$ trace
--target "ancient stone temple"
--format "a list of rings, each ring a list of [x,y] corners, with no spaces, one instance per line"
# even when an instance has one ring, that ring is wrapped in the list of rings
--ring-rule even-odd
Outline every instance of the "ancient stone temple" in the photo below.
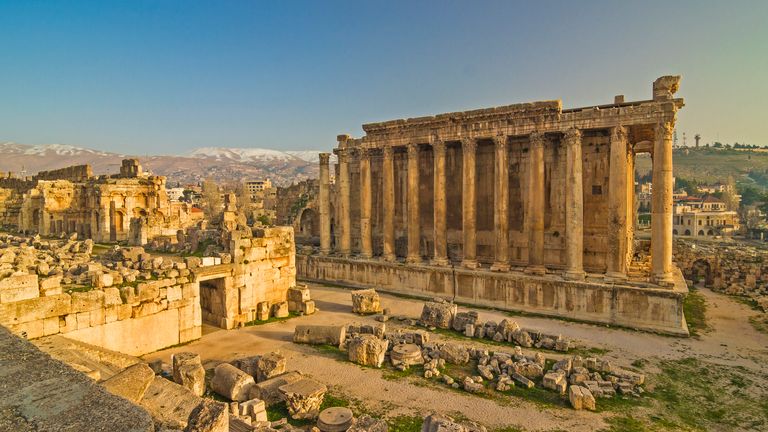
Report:
[[[165,187],[165,177],[145,174],[137,159],[127,159],[122,162],[119,174],[95,176],[89,165],[73,166],[51,171],[44,171],[31,178],[21,179],[10,177],[0,178],[0,216],[4,226],[45,236],[77,233],[80,237],[90,238],[98,242],[130,241],[135,244],[144,244],[150,239],[165,236],[175,238],[177,231],[195,223],[200,219],[192,212],[189,204],[169,201]]]
[[[561,101],[534,102],[363,125],[363,138],[338,135],[336,185],[329,187],[329,154],[320,154],[320,256],[299,257],[299,276],[315,280],[328,280],[358,286],[383,285],[391,289],[427,295],[444,294],[478,303],[677,333],[685,332],[681,300],[686,290],[678,269],[672,265],[672,137],[677,113],[684,101],[674,97],[681,77],[665,76],[654,81],[652,99],[627,103],[618,95],[612,104],[563,110]],[[634,255],[634,156],[639,153],[650,153],[653,158],[653,210],[650,266]]]

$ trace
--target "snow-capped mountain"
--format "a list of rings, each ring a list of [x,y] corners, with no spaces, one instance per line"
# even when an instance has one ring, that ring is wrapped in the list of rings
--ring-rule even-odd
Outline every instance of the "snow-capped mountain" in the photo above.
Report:
[[[269,178],[277,185],[286,185],[309,178],[318,177],[318,151],[282,151],[269,149],[253,148],[203,147],[182,156],[169,155],[143,156],[138,157],[145,169],[155,174],[167,176],[169,185],[196,183],[208,178],[220,181]],[[59,144],[37,145],[27,145],[10,142],[0,142],[0,171],[11,172],[27,175],[32,175],[40,171],[55,169],[78,164],[90,164],[95,174],[109,174],[118,172],[122,159],[130,156],[68,145]]]

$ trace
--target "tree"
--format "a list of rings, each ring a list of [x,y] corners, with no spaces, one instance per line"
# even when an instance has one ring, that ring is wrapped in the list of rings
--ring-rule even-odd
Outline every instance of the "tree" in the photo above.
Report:
[[[206,179],[202,184],[202,199],[203,209],[207,218],[213,220],[222,213],[222,199],[218,184],[216,184],[212,179]]]
[[[726,206],[727,210],[737,211],[739,207],[739,198],[737,195],[737,191],[734,178],[729,175],[727,179],[724,192],[722,194],[722,199]]]

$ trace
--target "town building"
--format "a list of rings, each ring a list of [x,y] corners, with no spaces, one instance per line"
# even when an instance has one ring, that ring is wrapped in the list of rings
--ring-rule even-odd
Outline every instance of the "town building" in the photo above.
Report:
[[[693,237],[710,239],[733,235],[739,232],[740,228],[738,212],[727,210],[725,203],[711,195],[702,197],[685,197],[678,200],[674,203],[673,236]]]

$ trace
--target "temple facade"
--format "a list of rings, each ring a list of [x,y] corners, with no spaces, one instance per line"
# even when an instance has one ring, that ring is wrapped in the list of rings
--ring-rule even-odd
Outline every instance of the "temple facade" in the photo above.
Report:
[[[330,184],[329,154],[321,154],[319,199],[320,255],[331,260],[307,258],[298,268],[306,278],[362,285],[375,285],[376,277],[361,269],[359,262],[394,263],[393,271],[403,272],[403,267],[440,273],[441,268],[466,270],[475,277],[489,274],[520,275],[519,279],[543,277],[550,281],[602,283],[614,286],[674,289],[679,271],[672,264],[672,139],[677,111],[684,106],[683,99],[673,97],[679,86],[680,76],[665,76],[654,81],[650,100],[627,102],[619,95],[612,104],[563,110],[561,100],[538,102],[366,124],[364,137],[337,136],[335,184]],[[653,207],[650,263],[638,262],[634,252],[634,156],[649,152],[653,158]],[[424,288],[414,281],[411,291],[445,292],[450,289],[424,275]],[[323,266],[332,261],[348,270]]]

